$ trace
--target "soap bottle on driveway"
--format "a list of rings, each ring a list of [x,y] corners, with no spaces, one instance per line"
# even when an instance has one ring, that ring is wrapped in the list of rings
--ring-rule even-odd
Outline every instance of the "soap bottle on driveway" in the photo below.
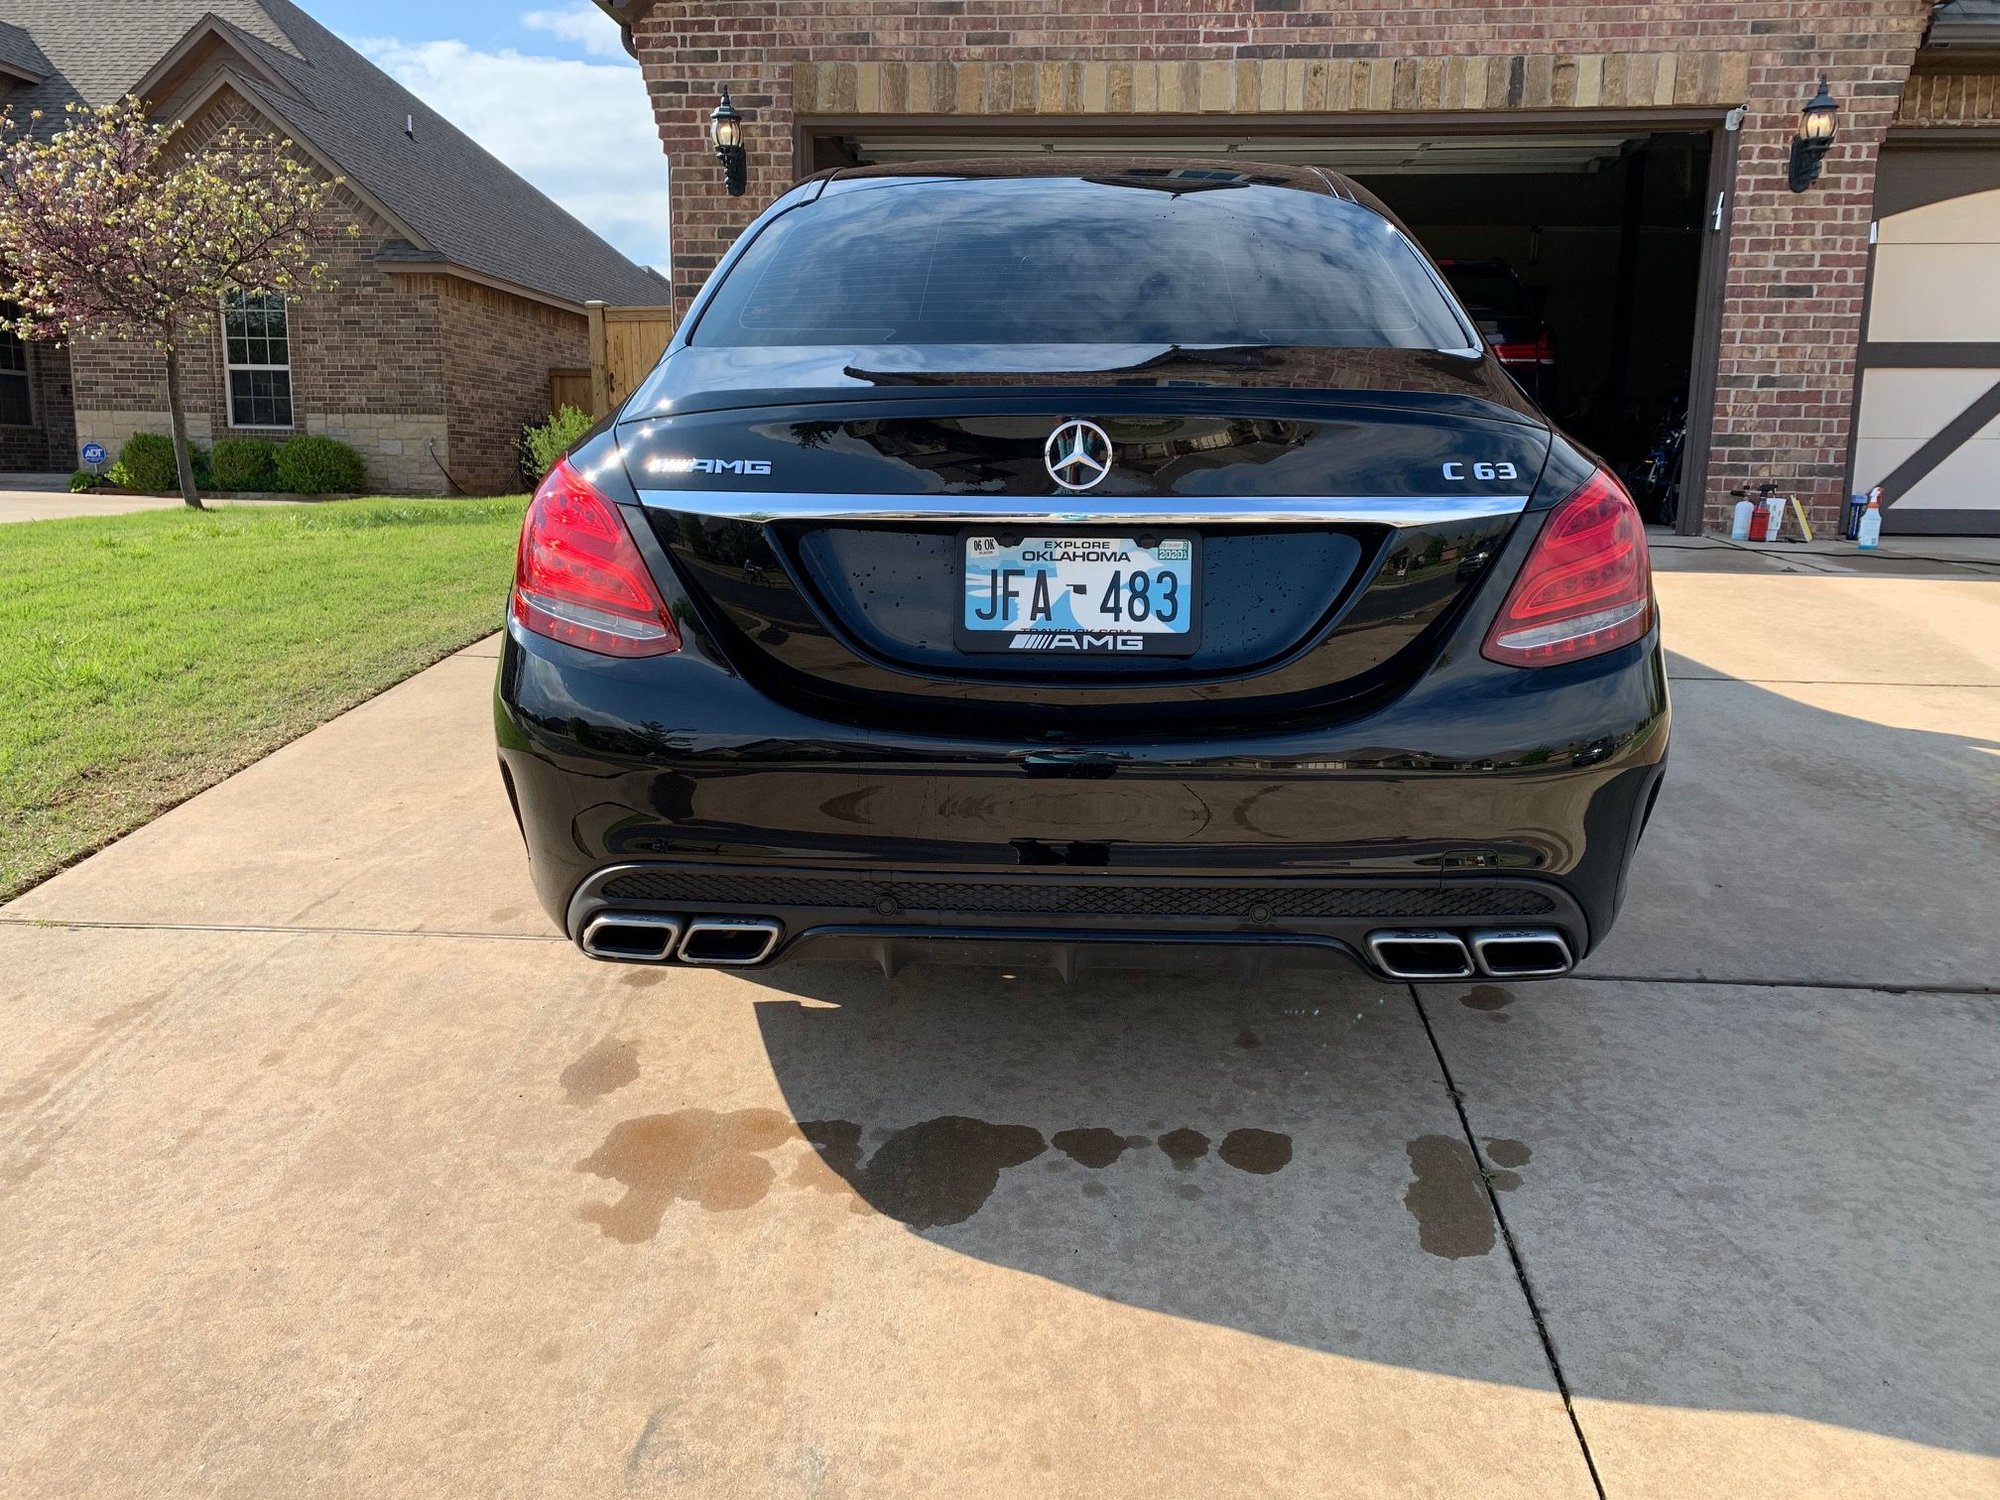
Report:
[[[1881,529],[1880,501],[1883,488],[1878,484],[1869,491],[1867,505],[1859,524],[1857,535],[1858,547],[1863,550],[1874,550],[1878,548]]]

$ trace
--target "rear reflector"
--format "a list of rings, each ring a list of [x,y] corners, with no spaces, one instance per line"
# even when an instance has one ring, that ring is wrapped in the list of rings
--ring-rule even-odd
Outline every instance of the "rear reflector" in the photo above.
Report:
[[[643,657],[676,652],[682,645],[678,629],[617,509],[563,459],[544,480],[527,511],[519,547],[511,613],[526,630],[599,654],[622,657]]]
[[[1633,503],[1613,477],[1601,469],[1551,512],[1485,641],[1482,654],[1498,663],[1526,667],[1539,667],[1598,655],[1642,639],[1652,627],[1654,613],[1649,564],[1642,522]]]

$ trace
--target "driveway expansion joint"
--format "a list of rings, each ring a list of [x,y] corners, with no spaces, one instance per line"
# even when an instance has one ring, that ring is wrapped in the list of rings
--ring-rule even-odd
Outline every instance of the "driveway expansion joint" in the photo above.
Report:
[[[441,929],[391,929],[322,925],[298,925],[243,923],[182,923],[136,920],[108,920],[0,915],[0,926],[49,929],[151,931],[237,934],[362,936],[366,937],[450,939],[526,943],[563,943],[568,941],[558,934],[499,933]]]
[[[1986,998],[2000,997],[2000,986],[1813,979],[1809,978],[1785,979],[1702,976],[1572,972],[1563,978],[1575,982],[1709,986],[1725,988],[1767,988]]]
[[[1479,1177],[1560,1397],[1596,1495],[1605,1500],[1606,1492],[1587,1439],[1574,1406],[1572,1394],[1551,1333],[1493,1182],[1494,1169],[1471,1125],[1462,1094],[1455,1081],[1416,985],[1405,985],[1435,1057],[1466,1142],[1479,1171]]]

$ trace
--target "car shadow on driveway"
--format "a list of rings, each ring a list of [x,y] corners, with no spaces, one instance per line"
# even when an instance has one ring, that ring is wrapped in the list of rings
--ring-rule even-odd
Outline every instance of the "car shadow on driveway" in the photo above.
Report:
[[[2000,1179],[1990,1105],[2000,1094],[2000,968],[1990,897],[2000,886],[2000,815],[1991,688],[1745,683],[1677,658],[1677,753],[1617,931],[1579,978],[1542,985],[1405,988],[1309,974],[1259,980],[1098,974],[1078,983],[923,966],[896,976],[805,966],[761,976],[757,1020],[779,1089],[823,1164],[869,1207],[943,1247],[1119,1301],[1342,1355],[1480,1380],[1552,1384],[1540,1348],[1520,1334],[1529,1302],[1490,1204],[1498,1204],[1606,1479],[1647,1444],[1709,1442],[1719,1463],[1768,1461],[1771,1414],[1820,1425],[1781,1444],[1798,1483],[1766,1491],[1813,1493],[1815,1465],[1842,1465],[1858,1487],[1910,1483],[1908,1451],[1856,1439],[1871,1434],[1927,1446],[1930,1493],[1979,1493],[1999,1452],[2000,1208],[1980,1184]],[[1659,1411],[1746,1418],[1741,1430],[1647,1435]]]

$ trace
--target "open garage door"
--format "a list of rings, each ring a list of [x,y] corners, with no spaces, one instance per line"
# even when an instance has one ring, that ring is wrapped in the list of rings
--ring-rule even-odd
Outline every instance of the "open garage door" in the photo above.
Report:
[[[1667,129],[1585,117],[1546,129],[1487,119],[1428,131],[1274,123],[1254,133],[1222,134],[1186,122],[1140,130],[992,120],[827,122],[807,130],[800,165],[813,168],[1027,153],[1212,157],[1324,166],[1354,178],[1386,202],[1439,261],[1509,368],[1562,426],[1626,475],[1650,517],[1698,529],[1707,422],[1695,421],[1692,448],[1682,441],[1690,408],[1705,414],[1713,394],[1715,320],[1703,311],[1719,291],[1719,223],[1715,154],[1720,122]]]

